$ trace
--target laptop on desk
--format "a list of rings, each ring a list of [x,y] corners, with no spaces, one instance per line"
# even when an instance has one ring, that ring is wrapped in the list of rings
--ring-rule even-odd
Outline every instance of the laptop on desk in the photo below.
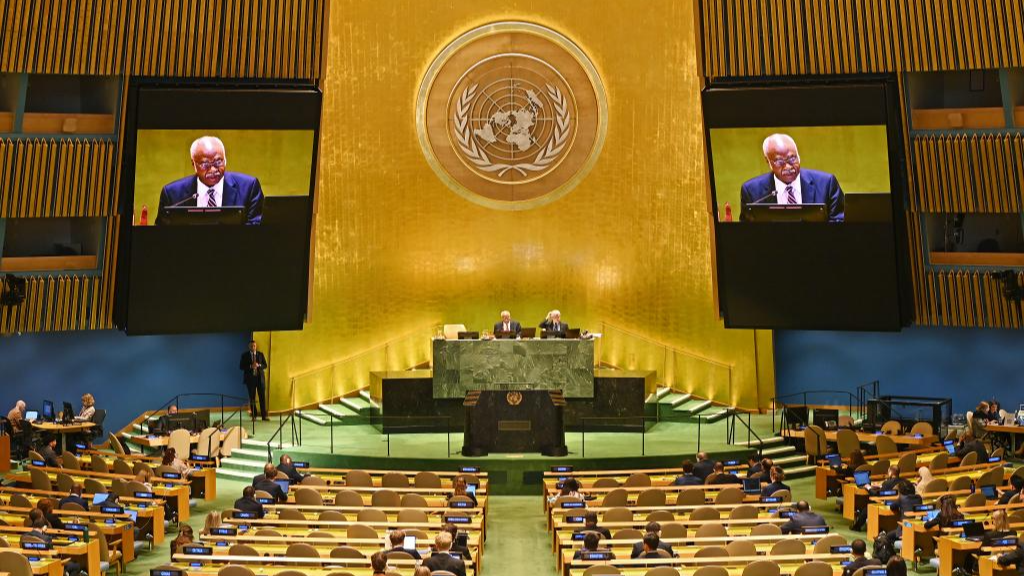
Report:
[[[480,338],[479,332],[475,331],[462,331],[457,334],[459,340],[476,340]]]
[[[964,538],[970,541],[981,541],[985,532],[985,528],[983,523],[975,521],[964,525],[963,528],[963,534]]]
[[[828,215],[825,205],[821,203],[812,203],[800,204],[748,203],[743,207],[748,221],[753,222],[828,222]]]
[[[496,331],[493,336],[497,339],[514,339],[519,335],[514,331]]]
[[[532,327],[522,327],[520,333],[520,337],[523,339],[531,339],[536,337],[536,328]]]

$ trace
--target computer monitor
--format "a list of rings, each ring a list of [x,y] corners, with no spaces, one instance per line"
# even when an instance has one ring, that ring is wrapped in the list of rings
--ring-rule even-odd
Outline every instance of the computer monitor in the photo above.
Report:
[[[964,525],[963,528],[963,536],[966,538],[980,538],[985,532],[984,524],[980,522],[975,521]]]
[[[581,329],[574,328],[566,331],[565,334],[565,338],[572,339],[579,339],[581,336]]]
[[[171,414],[166,416],[166,427],[164,431],[165,433],[169,433],[175,430],[180,429],[192,430],[194,427],[194,415],[190,413],[179,413],[177,414]]]
[[[289,480],[283,479],[278,479],[274,481],[277,485],[281,487],[282,490],[286,495],[289,491],[290,484]]]
[[[950,455],[955,455],[956,451],[956,446],[951,443],[944,443],[945,447],[947,451]]]
[[[96,493],[93,498],[92,505],[95,506],[99,505],[106,501],[109,495],[110,494],[104,493]]]
[[[27,410],[25,414],[25,419],[29,421],[34,421],[39,419],[39,412],[34,410]]]
[[[531,339],[536,337],[536,328],[532,327],[523,327],[520,332],[520,338],[525,339]]]
[[[407,550],[416,550],[416,536],[410,536],[406,535],[404,539],[403,544],[403,548]]]
[[[925,522],[929,522],[937,518],[940,512],[939,510],[934,510],[927,512],[923,518]]]
[[[467,484],[466,488],[466,492],[469,494],[475,495],[477,489],[477,485],[473,484]]]
[[[566,333],[562,331],[557,332],[555,331],[551,331],[544,329],[541,332],[541,339],[565,338]]]
[[[864,486],[870,482],[870,471],[866,470],[860,471],[854,471],[854,481],[857,486]]]
[[[743,478],[742,481],[743,487],[743,491],[748,494],[759,494],[761,490],[760,482],[760,478]]]
[[[63,402],[62,419],[65,422],[69,422],[75,417],[75,412],[72,404],[66,401]]]
[[[462,331],[457,334],[459,340],[475,340],[480,338],[479,332],[473,331]]]
[[[513,339],[517,337],[518,333],[514,331],[495,331],[494,335],[496,339]]]
[[[994,500],[998,499],[995,485],[983,485],[979,488],[986,498],[988,500]]]
[[[832,467],[837,467],[841,466],[842,462],[842,458],[841,454],[836,453],[832,454],[827,454],[825,457],[828,465]]]
[[[42,416],[43,420],[48,421],[55,421],[55,412],[54,403],[49,400],[43,400]]]

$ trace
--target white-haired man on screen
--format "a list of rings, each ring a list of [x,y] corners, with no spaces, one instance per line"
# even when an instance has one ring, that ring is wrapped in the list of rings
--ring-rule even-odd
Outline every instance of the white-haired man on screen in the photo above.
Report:
[[[219,138],[212,136],[204,136],[195,140],[190,147],[190,155],[194,174],[172,182],[162,188],[156,225],[168,223],[164,208],[171,207],[243,207],[246,224],[257,225],[262,223],[264,196],[258,178],[240,173],[226,171],[227,162],[224,144]]]
[[[742,207],[741,220],[746,220],[749,214],[747,209],[750,204],[824,204],[830,222],[840,222],[844,220],[845,205],[844,194],[835,176],[829,173],[808,169],[801,169],[799,152],[796,143],[789,135],[776,133],[769,136],[763,142],[762,151],[770,172],[748,180],[741,186],[741,199]]]

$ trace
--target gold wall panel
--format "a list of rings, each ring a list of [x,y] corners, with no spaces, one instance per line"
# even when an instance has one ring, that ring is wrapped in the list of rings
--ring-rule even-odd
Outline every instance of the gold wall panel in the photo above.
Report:
[[[333,3],[325,64],[323,129],[320,153],[315,271],[311,320],[301,332],[277,332],[260,338],[270,350],[271,406],[288,408],[291,377],[314,371],[296,391],[299,405],[342,392],[364,377],[357,371],[336,376],[315,369],[370,351],[379,355],[385,341],[447,322],[488,330],[504,307],[525,325],[536,326],[551,308],[560,308],[567,323],[595,330],[610,324],[637,336],[617,336],[627,357],[631,346],[637,362],[656,348],[684,351],[707,371],[676,385],[741,406],[766,406],[774,394],[770,353],[760,355],[767,363],[758,370],[754,332],[724,329],[713,304],[708,191],[700,108],[692,3],[667,0],[645,2],[643,7],[614,0],[447,2],[339,0]],[[609,91],[609,125],[604,149],[592,172],[568,195],[548,205],[525,211],[497,211],[470,203],[449,190],[432,172],[418,145],[414,120],[415,97],[421,78],[435,55],[457,36],[479,25],[502,20],[529,20],[561,32],[578,44],[593,60]],[[360,370],[389,363],[404,368],[418,362],[428,349],[429,329],[421,331],[402,360],[377,358]],[[730,366],[732,391],[723,388],[718,366]],[[674,360],[673,373],[692,369]],[[759,339],[770,351],[770,335]]]
[[[147,76],[316,79],[320,77],[321,50],[328,0],[0,0],[0,72],[109,75],[128,74]]]
[[[982,135],[955,135],[917,136],[912,139],[912,169],[915,175],[910,189],[912,207],[921,212],[959,212],[1018,213],[1021,209],[1021,196],[1024,185],[1024,139],[1018,134],[986,134]]]
[[[117,176],[116,143],[105,140],[62,140],[44,139],[22,140],[0,139],[0,218],[53,217],[92,217],[110,215],[113,206],[114,186]]]
[[[919,299],[918,324],[922,325],[979,328],[998,328],[1019,329],[1022,325],[1022,306],[1020,302],[1012,301],[1004,297],[1001,282],[993,277],[991,272],[963,269],[927,271],[921,272],[915,268],[915,290]],[[1024,281],[1024,272],[1017,272],[1017,283]],[[921,308],[926,311],[922,315]]]
[[[940,1],[902,0],[697,0],[701,17],[702,64],[707,77],[857,73],[1019,67],[1024,60],[1024,6],[1017,0],[954,0]]]

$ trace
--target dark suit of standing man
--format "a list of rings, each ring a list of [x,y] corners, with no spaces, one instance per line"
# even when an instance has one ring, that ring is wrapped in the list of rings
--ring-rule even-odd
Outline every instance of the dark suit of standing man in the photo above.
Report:
[[[792,138],[784,134],[774,134],[766,139],[763,145],[763,153],[772,172],[750,179],[741,186],[741,202],[744,209],[741,215],[741,220],[746,220],[748,216],[747,206],[752,203],[777,204],[824,204],[827,211],[829,222],[843,222],[845,215],[845,201],[844,194],[835,176],[829,173],[808,169],[801,169],[799,152]]]
[[[162,208],[183,206],[196,207],[242,207],[244,211],[245,223],[249,225],[258,225],[262,222],[264,196],[260,183],[255,177],[240,173],[226,171],[226,154],[223,143],[216,137],[204,136],[193,143],[190,151],[195,175],[185,177],[170,183],[163,187],[160,197],[156,225],[167,224]]]
[[[249,350],[240,356],[239,368],[243,373],[243,381],[247,388],[250,401],[251,417],[256,419],[256,396],[258,392],[261,417],[264,421],[269,421],[267,410],[265,382],[265,371],[268,366],[267,360],[261,351],[257,349],[256,341],[250,341]]]
[[[517,338],[521,332],[521,325],[519,322],[512,319],[509,311],[502,311],[500,315],[501,319],[500,321],[495,323],[493,329],[493,333],[497,334],[501,332],[508,332],[513,333]]]

